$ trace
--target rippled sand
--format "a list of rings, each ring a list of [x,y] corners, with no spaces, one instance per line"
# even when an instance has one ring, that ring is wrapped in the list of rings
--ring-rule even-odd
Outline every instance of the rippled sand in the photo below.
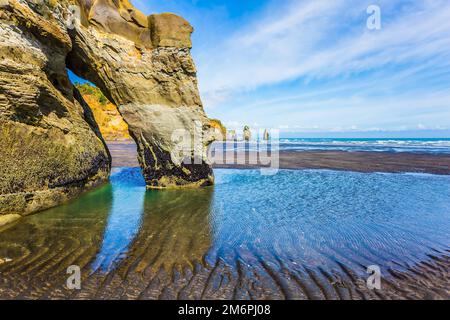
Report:
[[[159,192],[146,190],[138,169],[116,169],[111,184],[86,195],[74,202],[24,219],[0,231],[0,258],[9,258],[13,261],[0,262],[0,298],[83,299],[342,299],[448,299],[450,291],[450,177],[425,175],[393,174],[376,174],[324,171],[281,171],[277,176],[261,176],[257,170],[216,170],[217,185],[210,189]],[[368,290],[366,268],[370,265],[379,265],[382,271],[382,290]],[[72,264],[82,268],[82,290],[66,289],[67,269]]]

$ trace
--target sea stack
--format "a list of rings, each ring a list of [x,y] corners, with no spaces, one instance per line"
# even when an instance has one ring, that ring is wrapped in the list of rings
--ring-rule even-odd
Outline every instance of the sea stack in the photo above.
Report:
[[[243,130],[243,137],[244,141],[250,141],[252,136],[252,134],[249,126],[246,125]]]
[[[270,135],[268,130],[266,129],[265,128],[263,135],[263,140],[268,141],[270,139]]]
[[[228,130],[227,133],[227,140],[230,141],[236,141],[237,139],[237,135],[236,130]]]

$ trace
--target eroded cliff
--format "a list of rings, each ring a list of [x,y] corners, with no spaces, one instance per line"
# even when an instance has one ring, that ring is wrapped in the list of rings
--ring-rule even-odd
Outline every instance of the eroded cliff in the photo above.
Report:
[[[183,18],[167,13],[145,17],[142,13],[133,8],[128,1],[99,0],[95,1],[79,0],[81,8],[81,23],[69,31],[74,49],[69,53],[67,61],[69,68],[82,77],[96,84],[118,108],[129,127],[130,133],[138,145],[139,160],[148,186],[152,188],[204,186],[213,184],[213,174],[207,159],[206,149],[213,139],[213,129],[204,112],[197,85],[196,69],[190,54],[192,27]]]
[[[76,195],[90,187],[97,185],[107,180],[110,168],[110,159],[90,111],[83,102],[76,99],[71,85],[67,77],[65,60],[72,47],[71,40],[64,27],[51,17],[45,18],[23,2],[12,0],[0,8],[0,57],[0,214],[4,215],[0,220],[0,224],[14,220],[18,216],[45,209],[58,204]]]
[[[0,3],[0,201],[0,214],[5,221],[15,220],[16,216],[44,209],[62,202],[93,186],[107,181],[111,160],[91,111],[79,93],[68,80],[66,68],[95,83],[118,108],[138,146],[139,159],[147,184],[151,188],[205,186],[213,183],[212,171],[206,156],[206,148],[215,137],[211,125],[204,112],[197,87],[196,71],[190,52],[192,27],[182,18],[172,14],[165,14],[146,16],[133,8],[128,1],[96,0],[37,1],[31,0],[8,0]],[[175,134],[181,131],[185,133],[183,138]]]

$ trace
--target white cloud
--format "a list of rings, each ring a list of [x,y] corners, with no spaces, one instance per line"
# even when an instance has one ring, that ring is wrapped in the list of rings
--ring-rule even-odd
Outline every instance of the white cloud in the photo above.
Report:
[[[250,22],[224,41],[219,48],[211,48],[216,51],[201,56],[203,60],[199,62],[201,87],[204,93],[210,96],[212,92],[238,91],[256,88],[302,77],[333,77],[376,69],[391,64],[398,64],[438,57],[450,57],[450,6],[448,2],[438,1],[426,1],[416,10],[384,23],[381,31],[372,31],[365,29],[366,7],[361,1],[347,1],[323,0],[321,1],[293,1],[261,17],[256,17],[254,22]],[[354,19],[355,11],[360,11],[361,24],[349,26],[350,30],[337,35],[335,29],[341,30],[346,25],[346,19]],[[448,67],[449,59],[440,59],[440,63]]]
[[[418,123],[425,128],[449,128],[450,121],[450,2],[446,0],[377,0],[382,16],[382,30],[372,32],[366,28],[366,7],[374,1],[348,0],[289,0],[285,1],[271,0],[266,9],[255,12],[238,23],[228,24],[226,13],[213,11],[209,16],[204,8],[190,7],[190,18],[202,36],[200,41],[194,42],[194,53],[199,72],[199,84],[204,104],[209,114],[222,119],[228,126],[237,128],[246,123],[257,123],[263,127],[276,127],[285,126],[291,130],[382,130],[419,129]],[[143,6],[149,5],[145,1],[133,0]],[[176,5],[185,6],[183,2],[175,1]]]

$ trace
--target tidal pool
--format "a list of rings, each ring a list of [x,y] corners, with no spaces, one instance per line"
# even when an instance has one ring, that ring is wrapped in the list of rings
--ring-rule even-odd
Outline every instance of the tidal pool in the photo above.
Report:
[[[109,184],[91,192],[68,204],[26,218],[0,231],[0,257],[9,261],[0,265],[0,298],[19,298],[192,299],[362,299],[385,298],[449,298],[450,284],[450,176],[343,172],[322,170],[281,170],[274,176],[262,176],[259,170],[215,169],[216,183],[215,187],[193,190],[147,191],[139,168],[115,168]],[[382,289],[369,291],[366,284],[367,266],[379,265],[382,275]],[[66,289],[67,268],[72,265],[80,266],[82,273],[82,290]]]

